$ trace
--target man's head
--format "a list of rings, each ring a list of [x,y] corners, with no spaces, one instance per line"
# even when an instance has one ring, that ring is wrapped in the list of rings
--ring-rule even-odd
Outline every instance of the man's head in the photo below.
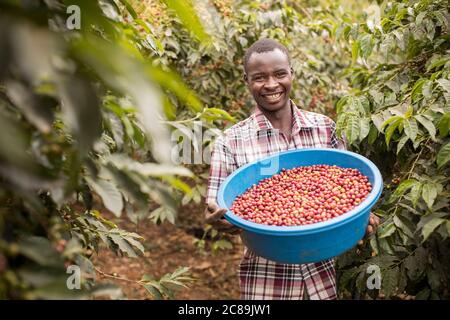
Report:
[[[274,112],[289,106],[289,97],[293,76],[293,71],[290,64],[290,60],[288,51],[283,45],[272,39],[261,39],[252,44],[247,50],[244,59],[244,67],[245,73],[244,78],[253,96],[259,107],[268,112]]]

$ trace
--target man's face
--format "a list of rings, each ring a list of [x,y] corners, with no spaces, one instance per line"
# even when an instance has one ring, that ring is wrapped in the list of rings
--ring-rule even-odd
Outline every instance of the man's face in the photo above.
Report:
[[[281,50],[276,49],[272,51],[260,53],[253,53],[250,57],[247,64],[246,81],[250,91],[259,107],[266,111],[273,112],[277,111],[289,105],[289,96],[291,89],[293,75],[288,58]]]

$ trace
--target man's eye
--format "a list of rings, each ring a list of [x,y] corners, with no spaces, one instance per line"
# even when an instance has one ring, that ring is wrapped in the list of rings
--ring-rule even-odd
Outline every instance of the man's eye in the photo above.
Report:
[[[278,73],[275,75],[279,78],[281,78],[287,75],[287,73],[283,72],[279,73]]]
[[[264,77],[260,76],[258,76],[252,79],[255,81],[263,81],[264,79]]]

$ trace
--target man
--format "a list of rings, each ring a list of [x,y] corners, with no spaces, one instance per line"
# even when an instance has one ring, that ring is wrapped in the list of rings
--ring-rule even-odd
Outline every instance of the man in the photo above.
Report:
[[[246,52],[244,60],[244,79],[256,103],[255,112],[248,118],[228,129],[216,139],[212,156],[205,217],[206,221],[219,231],[237,234],[239,230],[223,218],[226,209],[217,207],[216,198],[219,187],[226,177],[238,168],[246,164],[278,152],[294,149],[315,147],[345,149],[345,143],[336,136],[335,123],[326,116],[298,109],[289,97],[294,76],[287,48],[272,39],[262,39],[250,46]],[[282,264],[262,258],[245,248],[244,255],[239,266],[239,273],[241,299],[303,299],[306,295],[311,299],[337,299],[334,263],[332,259],[320,262],[299,265],[293,264]],[[370,234],[378,223],[377,217],[372,216],[367,230]]]

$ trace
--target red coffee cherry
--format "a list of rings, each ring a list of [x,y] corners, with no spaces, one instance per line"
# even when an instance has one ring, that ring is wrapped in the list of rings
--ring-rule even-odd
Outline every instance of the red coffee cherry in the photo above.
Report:
[[[247,220],[267,225],[288,226],[305,225],[325,221],[341,215],[351,210],[365,199],[372,189],[367,177],[363,175],[356,169],[325,165],[312,165],[299,167],[287,170],[283,168],[280,173],[262,180],[248,189],[245,193],[236,198],[230,210],[235,214]]]

